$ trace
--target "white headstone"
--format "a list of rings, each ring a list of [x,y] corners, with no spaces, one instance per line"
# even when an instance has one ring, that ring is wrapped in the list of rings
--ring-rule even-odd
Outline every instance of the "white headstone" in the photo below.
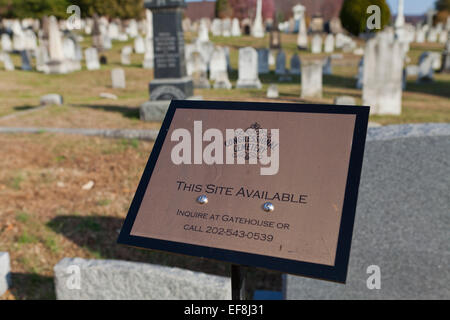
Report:
[[[327,53],[333,53],[334,49],[334,38],[333,34],[329,33],[325,38],[324,47],[324,52]]]
[[[252,28],[252,36],[258,38],[263,38],[264,36],[264,29],[262,15],[262,0],[257,0],[256,13],[255,19]]]
[[[258,77],[258,56],[257,51],[253,48],[249,47],[239,48],[239,60],[238,79],[236,87],[239,88],[255,88],[260,89],[262,86],[260,81]]]
[[[130,65],[131,63],[130,56],[133,50],[131,46],[124,46],[121,51],[121,64],[124,65]]]
[[[270,84],[267,91],[267,98],[269,98],[274,99],[279,97],[279,95],[278,86],[275,84]]]
[[[214,18],[211,25],[211,31],[212,35],[218,37],[216,36],[221,36],[222,32],[222,20],[218,18]]]
[[[220,47],[215,47],[214,51],[213,51],[209,65],[210,76],[209,74],[210,81],[211,80],[216,80],[216,77],[220,74],[224,72],[227,73],[227,63],[226,54],[224,49]]]
[[[228,90],[232,88],[231,82],[229,81],[228,74],[226,71],[221,71],[216,75],[214,84],[213,88],[216,89],[228,89]]]
[[[112,88],[125,88],[126,86],[125,71],[121,68],[115,68],[111,70],[111,74]]]
[[[322,51],[322,37],[319,35],[317,34],[313,36],[311,46],[311,52],[315,54],[321,53]]]
[[[301,81],[301,98],[322,98],[322,61],[315,61],[307,64],[305,63],[302,64]]]
[[[85,49],[85,56],[86,66],[88,70],[95,70],[100,69],[100,65],[98,56],[97,49],[93,47],[92,47]]]
[[[209,33],[207,25],[205,19],[201,19],[198,34],[198,41],[201,42],[209,42]]]
[[[237,37],[241,36],[241,30],[239,20],[237,18],[233,18],[232,23],[231,34],[233,37]]]
[[[230,18],[227,18],[222,20],[222,36],[226,37],[230,37],[231,36],[232,22]]]
[[[418,70],[418,76],[417,81],[420,82],[425,82],[432,81],[434,77],[434,71],[433,64],[434,60],[432,55],[431,52],[425,52],[423,53],[422,53],[419,59]]]
[[[144,39],[140,36],[138,35],[134,40],[134,47],[135,53],[140,54],[146,53],[145,52],[145,46]]]
[[[402,0],[398,0],[398,7],[397,14],[395,22],[395,26],[396,28],[400,28],[404,27],[405,22],[404,13],[404,1]]]
[[[206,62],[200,52],[194,51],[186,62],[187,66],[187,71],[188,75],[192,77],[194,88],[210,88],[210,84],[207,77],[207,72],[208,66]]]
[[[2,50],[6,52],[10,52],[13,51],[13,48],[11,39],[7,33],[3,33],[1,36],[1,42]]]
[[[294,13],[298,15],[299,27],[297,39],[297,47],[300,49],[307,49],[308,47],[308,41],[306,24],[305,17],[304,12],[305,14],[305,7],[301,5],[296,5],[293,10],[294,10]]]
[[[8,53],[4,52],[2,53],[0,53],[1,57],[0,61],[1,60],[3,61],[4,67],[6,71],[13,71],[15,68],[13,63]]]
[[[51,61],[57,61],[62,62],[64,59],[64,54],[62,46],[61,37],[56,18],[52,15],[49,19],[49,56]]]
[[[369,40],[366,44],[364,59],[363,84],[363,105],[371,106],[371,114],[383,114],[397,115],[401,114],[402,100],[403,66],[404,57],[402,43],[397,40],[393,40],[387,32],[379,32],[376,37]]]

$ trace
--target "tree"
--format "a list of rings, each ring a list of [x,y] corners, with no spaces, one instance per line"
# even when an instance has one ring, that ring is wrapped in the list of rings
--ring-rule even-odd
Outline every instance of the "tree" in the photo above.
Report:
[[[233,10],[233,16],[240,19],[249,18],[254,18],[256,11],[256,6],[257,0],[228,0]],[[273,18],[275,11],[275,7],[274,0],[262,0],[262,13],[263,19]]]
[[[215,5],[215,15],[216,17],[221,19],[225,18],[229,18],[233,17],[233,10],[228,0],[216,0]]]
[[[382,30],[385,26],[389,24],[391,17],[390,10],[385,0],[344,0],[340,13],[340,17],[342,25],[345,29],[354,35],[358,35],[363,32],[367,30],[367,21],[373,13],[367,13],[367,8],[370,6],[375,5],[380,8],[380,29],[371,30],[376,32]]]
[[[435,6],[436,10],[441,11],[449,11],[450,13],[450,0],[437,0],[435,4]]]
[[[119,18],[124,19],[133,18],[138,19],[143,17],[144,7],[143,0],[76,0],[72,0],[71,3],[80,6],[82,17],[92,17],[94,13],[96,13],[101,16],[106,16],[110,18]]]
[[[437,0],[435,4],[435,7],[438,12],[437,13],[435,18],[436,22],[441,22],[446,23],[447,19],[450,15],[450,0]]]
[[[52,15],[58,18],[67,18],[71,15],[65,12],[70,5],[75,5],[80,6],[82,17],[92,17],[94,13],[112,18],[120,18],[124,19],[133,18],[138,19],[143,17],[144,9],[143,0],[55,0],[0,0],[0,16],[11,18],[40,18]]]
[[[45,15],[53,15],[59,18],[65,18],[69,15],[65,12],[67,8],[70,4],[68,0],[0,0],[0,15],[11,18],[41,18]]]

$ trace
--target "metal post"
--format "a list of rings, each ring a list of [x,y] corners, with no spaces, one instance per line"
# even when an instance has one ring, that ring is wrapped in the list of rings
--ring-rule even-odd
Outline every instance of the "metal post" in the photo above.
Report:
[[[238,265],[231,264],[231,276],[232,296],[232,300],[245,300],[245,290],[246,274],[246,268]]]

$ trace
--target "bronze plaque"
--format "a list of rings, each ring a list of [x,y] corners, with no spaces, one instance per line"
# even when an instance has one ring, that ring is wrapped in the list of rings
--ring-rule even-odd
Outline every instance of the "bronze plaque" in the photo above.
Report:
[[[120,243],[212,258],[245,265],[253,265],[292,273],[344,282],[347,267],[362,157],[367,126],[368,108],[364,107],[185,101],[173,101],[169,109],[119,239]]]

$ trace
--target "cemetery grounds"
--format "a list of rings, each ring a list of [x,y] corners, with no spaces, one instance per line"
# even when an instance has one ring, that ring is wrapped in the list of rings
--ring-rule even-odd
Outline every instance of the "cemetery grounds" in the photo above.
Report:
[[[131,260],[177,267],[229,277],[229,265],[204,259],[124,247],[116,244],[117,237],[153,145],[151,141],[118,139],[55,133],[49,133],[42,129],[36,134],[0,134],[0,251],[9,251],[11,258],[13,287],[1,299],[54,299],[53,266],[64,257]],[[120,51],[123,46],[133,44],[131,40],[127,42],[113,42],[113,49],[102,53],[107,57],[109,63],[94,71],[83,70],[65,75],[47,75],[33,71],[20,71],[20,55],[12,55],[16,71],[0,71],[0,127],[144,129],[158,129],[162,123],[139,121],[139,106],[149,98],[148,84],[153,77],[153,71],[141,68],[143,54],[132,54],[132,65],[126,66],[120,65]],[[278,82],[276,74],[260,75],[263,89],[195,89],[195,95],[200,95],[206,100],[226,100],[332,104],[335,97],[343,95],[353,96],[360,105],[362,92],[356,88],[356,76],[360,56],[342,52],[342,58],[333,60],[333,75],[323,75],[323,99],[300,99],[300,76],[293,76],[289,82]],[[436,73],[434,82],[417,84],[414,77],[409,78],[403,96],[402,116],[371,116],[370,121],[383,125],[407,123],[450,122],[450,74]],[[263,40],[245,36],[237,38],[210,37],[215,45],[229,46],[232,71],[229,75],[234,88],[237,80],[238,47],[266,48],[269,41],[267,34]],[[281,290],[281,275],[277,272],[249,269],[248,294],[255,290]],[[442,52],[444,45],[436,43],[412,43],[408,55],[411,60],[409,64],[416,64],[422,51]],[[126,75],[126,89],[112,89],[110,71],[116,67],[124,68]],[[64,105],[39,108],[39,97],[49,93],[58,93],[64,97]],[[282,40],[287,62],[296,51],[296,35],[282,34]],[[266,98],[267,86],[277,82],[281,98],[274,100]],[[299,53],[303,62],[310,59],[325,58],[327,54]],[[117,100],[98,97],[104,91],[118,96]],[[91,45],[92,39],[86,36],[82,44],[83,50]],[[193,35],[185,33],[186,43],[191,42]]]

